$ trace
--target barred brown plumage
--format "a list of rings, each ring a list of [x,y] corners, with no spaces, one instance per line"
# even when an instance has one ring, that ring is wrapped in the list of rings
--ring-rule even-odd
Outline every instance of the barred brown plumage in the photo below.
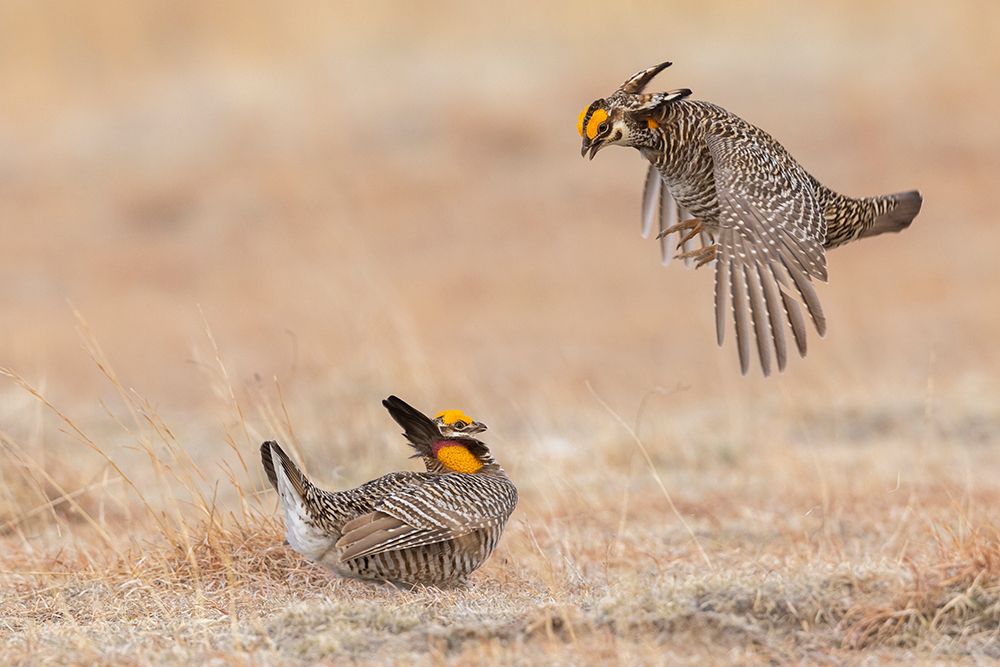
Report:
[[[689,99],[689,88],[650,94],[642,92],[653,77],[672,63],[668,62],[636,73],[608,98],[596,100],[581,113],[578,123],[583,155],[591,157],[609,144],[635,147],[650,163],[643,194],[642,235],[647,238],[657,217],[663,264],[669,263],[673,239],[687,265],[714,262],[717,342],[723,345],[727,307],[731,304],[741,372],[749,369],[751,325],[763,374],[770,374],[772,348],[780,371],[787,363],[785,325],[789,327],[801,357],[807,352],[805,324],[800,305],[804,306],[821,337],[826,332],[826,319],[811,280],[827,281],[825,251],[857,239],[905,229],[920,210],[922,199],[918,191],[855,199],[834,192],[815,179],[769,134],[715,104]],[[701,249],[692,248],[695,238],[700,238]]]
[[[426,472],[394,472],[347,491],[328,492],[313,485],[275,441],[264,442],[261,448],[262,463],[270,483],[278,493],[289,545],[308,559],[326,566],[340,575],[408,583],[443,584],[458,581],[479,567],[491,555],[517,502],[517,490],[484,443],[473,437],[487,428],[458,411],[446,411],[432,420],[393,395],[382,402],[395,420],[404,428],[404,435],[426,466]]]

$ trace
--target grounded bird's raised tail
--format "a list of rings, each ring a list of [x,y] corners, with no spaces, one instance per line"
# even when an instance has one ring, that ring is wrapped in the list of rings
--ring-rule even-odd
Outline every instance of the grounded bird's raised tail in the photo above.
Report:
[[[645,93],[645,88],[669,63],[638,71],[609,96],[595,100],[582,111],[577,122],[582,155],[592,158],[603,148],[614,145],[635,148],[651,164],[643,190],[642,235],[649,238],[657,218],[664,265],[674,251],[690,265],[715,264],[716,337],[721,346],[727,322],[732,319],[741,371],[746,374],[755,350],[764,376],[770,375],[773,360],[779,371],[786,367],[790,338],[801,356],[807,355],[806,314],[821,337],[826,331],[826,318],[813,282],[827,282],[826,251],[852,241],[907,228],[921,208],[921,195],[915,191],[868,198],[852,198],[839,194],[816,180],[769,134],[719,106],[691,98],[691,89],[683,88],[660,93]]]
[[[333,547],[336,539],[320,521],[321,496],[325,494],[315,489],[298,467],[276,442],[268,441],[261,445],[262,463],[270,483],[277,491],[286,529],[285,536],[288,544],[311,560],[322,563]]]
[[[262,444],[260,449],[263,467],[270,482],[276,491],[281,491],[280,485],[285,484],[300,498],[306,496],[306,489],[311,485],[299,468],[283,450],[277,442],[267,441]],[[280,471],[280,481],[278,471]]]

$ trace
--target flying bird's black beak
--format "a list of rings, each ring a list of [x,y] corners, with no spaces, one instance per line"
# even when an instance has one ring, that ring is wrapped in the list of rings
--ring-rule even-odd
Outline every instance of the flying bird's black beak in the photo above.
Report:
[[[581,156],[592,160],[596,154],[602,147],[602,143],[598,138],[592,141],[585,139],[581,149]]]

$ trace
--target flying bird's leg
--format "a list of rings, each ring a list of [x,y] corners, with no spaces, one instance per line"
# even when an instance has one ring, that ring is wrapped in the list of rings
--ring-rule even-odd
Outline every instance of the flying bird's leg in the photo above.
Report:
[[[701,220],[697,219],[693,219],[684,222],[694,223],[685,235],[681,238],[676,247],[678,249],[684,247],[687,242],[700,234],[703,229],[703,224]]]
[[[682,259],[693,258],[697,260],[695,267],[696,269],[716,259],[719,244],[711,244],[700,249],[678,254],[673,257],[676,259]]]
[[[678,246],[678,247],[691,238],[696,234],[702,230],[702,223],[700,219],[691,218],[691,219],[680,221],[663,230],[657,235],[657,239],[662,238],[672,233],[688,230],[688,233]]]

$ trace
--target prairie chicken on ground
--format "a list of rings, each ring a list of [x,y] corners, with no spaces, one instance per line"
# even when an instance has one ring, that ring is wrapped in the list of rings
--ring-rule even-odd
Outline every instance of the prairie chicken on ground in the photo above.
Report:
[[[411,583],[440,584],[458,581],[479,567],[492,553],[517,502],[517,490],[484,443],[475,437],[487,427],[456,410],[444,411],[432,420],[393,395],[382,403],[405,431],[404,436],[425,464],[426,472],[394,472],[347,491],[331,492],[314,487],[276,442],[266,442],[261,446],[262,464],[280,499],[289,545],[308,559],[321,564],[343,576]]]
[[[741,371],[748,372],[752,325],[763,374],[770,374],[772,347],[780,371],[787,362],[785,326],[789,326],[800,355],[806,355],[806,329],[799,302],[803,303],[821,336],[825,333],[826,321],[811,279],[827,280],[825,251],[854,240],[905,229],[920,210],[922,199],[918,191],[856,199],[833,192],[805,171],[779,143],[760,129],[714,104],[689,99],[690,89],[643,95],[644,88],[669,62],[633,74],[611,97],[596,100],[579,115],[578,130],[582,138],[582,154],[591,158],[603,147],[613,145],[635,147],[651,164],[646,179],[642,211],[642,234],[647,238],[657,217],[663,264],[670,262],[674,233],[680,239],[676,245],[687,264],[715,262],[715,309],[718,344],[723,344],[727,304],[731,299]],[[702,248],[692,248],[697,237]]]

